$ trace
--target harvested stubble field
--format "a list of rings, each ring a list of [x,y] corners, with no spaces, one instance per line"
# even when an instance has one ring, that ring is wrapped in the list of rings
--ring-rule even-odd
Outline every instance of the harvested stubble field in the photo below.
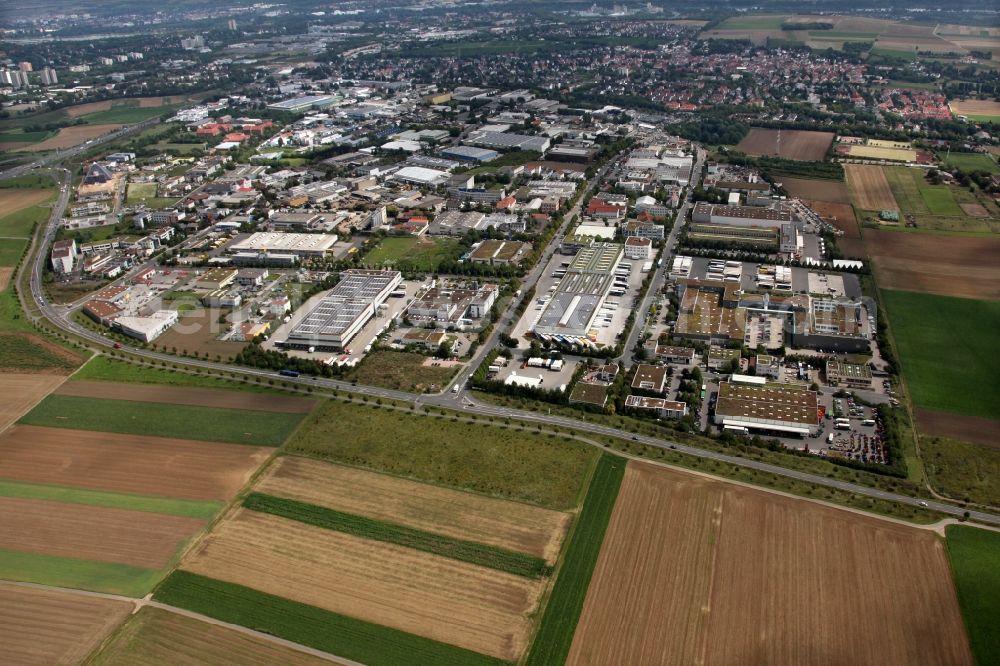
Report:
[[[867,145],[851,145],[848,150],[848,155],[855,158],[909,162],[915,161],[917,157],[917,151],[910,149],[902,149],[882,147]]]
[[[464,540],[468,540],[543,557],[551,564],[557,558],[571,515],[523,504],[448,489],[377,473],[293,456],[282,456],[255,487],[257,491]]]
[[[0,393],[4,398],[0,405],[0,433],[4,430],[34,406],[38,402],[65,381],[65,377],[54,375],[32,374],[0,373]]]
[[[23,424],[142,435],[172,437],[204,441],[270,446],[280,446],[302,417],[300,414],[275,413],[261,413],[246,410],[104,399],[63,395],[50,395],[20,420]]]
[[[180,388],[135,384],[122,384],[99,381],[72,381],[63,385],[55,394],[72,396],[114,400],[132,401],[243,410],[249,410],[295,414],[307,414],[316,404],[315,400],[288,396],[194,388]]]
[[[972,660],[943,546],[934,533],[799,500],[634,462],[629,464],[570,655],[569,664],[649,663],[758,664],[822,663],[863,665],[972,664]]]
[[[25,149],[35,152],[68,148],[76,146],[86,141],[106,134],[120,128],[122,124],[97,124],[93,125],[81,125],[61,128],[56,136],[39,143],[33,144]]]
[[[276,664],[287,666],[330,666],[333,662],[225,627],[215,625],[155,607],[144,607],[116,632],[112,639],[87,661],[88,666],[160,666],[167,664],[174,666],[228,666],[232,664],[243,666],[270,666]]]
[[[826,180],[820,180],[782,176],[776,178],[791,196],[803,199],[840,204],[850,204],[850,196],[846,184],[840,181]]]
[[[885,230],[866,229],[864,235],[865,246],[874,263],[880,287],[969,298],[1000,300],[1000,238],[992,236],[984,237],[907,233]]]
[[[7,287],[13,275],[14,267],[0,267],[0,291],[4,291]]]
[[[866,165],[844,164],[847,185],[852,195],[855,204],[859,209],[872,211],[889,210],[898,210],[898,206],[885,175],[881,167],[872,165]]]
[[[806,161],[820,161],[824,159],[835,135],[829,132],[820,132],[804,130],[785,130],[752,128],[747,136],[736,146],[736,150],[752,155],[763,155],[778,156],[786,159]]]
[[[52,190],[48,189],[8,188],[0,189],[0,211],[2,211],[2,216],[7,216],[45,201],[52,196]]]
[[[508,660],[518,660],[528,641],[532,619],[545,583],[382,542],[376,542],[240,508],[216,528],[181,565],[184,570],[236,584],[366,621]]]
[[[0,437],[0,478],[21,481],[158,496],[202,500],[229,499],[246,483],[250,476],[271,454],[271,449],[234,444],[209,443],[186,440],[16,425]]]
[[[196,533],[205,523],[201,519],[48,501],[5,497],[0,497],[0,549],[121,564],[157,570],[168,565],[181,544]]]
[[[992,100],[957,100],[950,103],[950,107],[955,114],[966,115],[972,117],[987,117],[1000,118],[1000,102]]]
[[[74,665],[80,663],[118,625],[127,617],[132,608],[132,603],[48,590],[0,582],[0,652],[5,663],[26,666]]]

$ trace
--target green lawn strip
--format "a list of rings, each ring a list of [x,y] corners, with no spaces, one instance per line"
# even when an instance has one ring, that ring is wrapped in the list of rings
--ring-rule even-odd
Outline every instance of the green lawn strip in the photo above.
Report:
[[[69,381],[103,381],[115,383],[124,383],[207,388],[230,390],[238,390],[256,393],[269,393],[279,395],[290,395],[291,392],[271,387],[203,375],[192,374],[175,370],[145,366],[112,359],[102,355],[96,356],[73,375]]]
[[[301,420],[301,415],[243,410],[89,398],[51,394],[20,420],[23,424],[141,435],[268,446],[279,446]]]
[[[969,635],[971,647],[978,666],[1000,663],[1000,564],[1000,533],[957,525],[948,525],[946,529],[946,542],[961,609]]]
[[[551,570],[542,558],[497,547],[432,533],[426,531],[343,512],[294,500],[258,493],[252,493],[244,499],[243,506],[251,510],[275,515],[318,527],[337,531],[368,539],[390,543],[529,578],[537,578],[549,574]]]
[[[12,267],[18,264],[28,243],[28,238],[0,238],[0,266],[7,267]]]
[[[0,497],[10,497],[26,499],[49,500],[75,504],[126,509],[136,511],[205,519],[211,519],[225,504],[220,501],[206,501],[150,496],[39,484],[0,480]]]
[[[1000,327],[1000,302],[951,297],[903,291],[881,290],[905,379],[914,403],[918,406],[961,414],[994,418],[1000,413],[1000,387],[995,380],[1000,374],[1000,357],[995,352],[995,336]]]
[[[581,487],[597,451],[583,443],[549,434],[541,435],[491,424],[459,422],[456,417],[430,416],[382,408],[376,404],[362,406],[330,400],[314,410],[285,447],[287,451],[313,457],[490,496],[521,501],[556,510],[569,510],[577,505]]]
[[[536,635],[525,662],[526,666],[563,664],[569,652],[593,572],[603,543],[604,535],[614,508],[627,461],[611,454],[603,454],[598,463],[579,517],[565,552],[565,558],[559,570]]]
[[[153,599],[227,622],[265,632],[280,638],[373,666],[422,666],[491,666],[509,663],[498,659],[387,627],[366,622],[231,583],[220,581],[181,570],[170,575],[156,590]]]
[[[163,576],[164,572],[121,564],[4,550],[0,550],[0,579],[33,583],[116,594],[138,598],[145,596]]]

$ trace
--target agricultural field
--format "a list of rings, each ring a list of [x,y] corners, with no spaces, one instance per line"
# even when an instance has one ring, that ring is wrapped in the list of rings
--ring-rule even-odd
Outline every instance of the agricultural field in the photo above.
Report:
[[[235,409],[292,414],[308,414],[316,405],[318,401],[299,397],[217,390],[204,388],[176,388],[164,386],[140,385],[75,379],[63,385],[56,393],[61,395],[112,400],[132,401],[229,409]]]
[[[848,147],[847,155],[854,158],[908,162],[915,162],[917,158],[917,151],[912,149],[907,149],[884,147],[869,145],[852,145]]]
[[[879,285],[884,288],[968,298],[1000,300],[1000,238],[989,236],[944,235],[927,233],[904,233],[889,230],[865,229],[864,244],[873,261]]]
[[[445,261],[456,259],[459,253],[459,243],[457,239],[445,237],[387,237],[379,241],[378,245],[367,253],[363,260],[365,266],[380,267],[392,267],[398,270],[424,272],[435,272],[440,264]]]
[[[970,638],[972,650],[979,665],[995,663],[1000,651],[1000,627],[995,620],[1000,614],[1000,569],[996,565],[1000,555],[1000,533],[959,525],[949,525],[946,529],[947,547],[959,600]]]
[[[933,533],[842,510],[631,461],[628,465],[569,656],[567,664],[652,663],[731,663],[972,664],[972,660],[943,545]],[[907,576],[891,575],[905,569]]]
[[[36,374],[22,374],[3,372],[0,376],[0,395],[4,395],[4,400],[0,405],[0,432],[2,432],[29,410],[42,399],[65,381],[64,377],[54,375]]]
[[[781,176],[776,179],[791,196],[802,199],[813,200],[839,204],[847,204],[851,202],[850,195],[845,182]]]
[[[981,122],[1000,122],[1000,102],[992,100],[953,100],[949,105],[953,113],[957,115],[965,115],[971,120]],[[996,43],[1000,46],[1000,39]]]
[[[995,448],[1000,452],[1000,420],[993,418],[981,418],[966,416],[957,419],[950,413],[925,408],[921,408],[914,411],[915,419],[921,433],[941,437],[949,441],[960,440]],[[1000,482],[1000,476],[994,476],[992,480]],[[1000,495],[996,504],[1000,507]]]
[[[543,558],[551,565],[555,562],[571,518],[570,514],[540,508],[525,504],[476,495],[359,469],[292,456],[281,456],[255,486],[255,491],[458,539],[486,544]]]
[[[279,388],[196,374],[166,368],[143,366],[99,355],[92,358],[88,363],[73,374],[69,381],[74,382],[79,381],[111,383],[142,384],[160,386],[191,387],[230,390],[238,390],[244,393],[265,393],[275,395],[289,395]]]
[[[780,130],[752,128],[747,136],[736,146],[737,150],[749,155],[766,156],[777,156],[785,159],[805,161],[823,161],[834,138],[834,133],[797,130]]]
[[[994,159],[987,154],[981,153],[950,153],[952,154],[939,155],[939,158],[946,167],[955,168],[959,168],[966,172],[985,171],[991,173],[1000,173],[1000,167]]]
[[[167,663],[176,666],[225,666],[236,663],[246,666],[270,666],[278,663],[287,666],[330,666],[330,661],[231,629],[154,607],[145,607],[129,619],[99,651],[85,662],[90,666],[160,666]]]
[[[0,479],[26,483],[144,495],[208,501],[229,499],[246,483],[250,476],[270,455],[271,449],[235,444],[210,443],[160,437],[147,437],[18,425],[0,434]]]
[[[11,130],[0,132],[0,151],[17,151],[37,143],[44,141],[54,135],[56,131],[40,131],[26,132],[20,129],[11,129]]]
[[[1000,360],[994,352],[995,332],[1000,326],[1000,301],[975,300],[884,289],[881,293],[905,379],[915,407],[948,412],[953,414],[994,419],[1000,412],[1000,389],[994,379],[1000,375]]]
[[[95,124],[79,125],[61,128],[55,136],[38,143],[33,144],[25,149],[34,152],[63,149],[73,147],[92,139],[102,136],[120,128],[122,123],[110,123],[108,124]]]
[[[166,110],[158,107],[114,106],[107,110],[90,113],[83,116],[90,124],[111,124],[128,125],[138,123],[163,114]]]
[[[152,183],[129,183],[127,187],[126,204],[135,204],[147,199],[151,199],[156,198],[158,184],[154,182]]]
[[[75,354],[33,333],[9,331],[0,333],[0,369],[22,373],[32,373],[66,375],[84,361]],[[16,301],[11,295],[10,308],[18,308]],[[0,330],[6,327],[4,322],[0,320]]]
[[[182,562],[182,570],[245,587],[344,615],[501,659],[516,660],[528,643],[532,616],[543,588],[543,582],[384,542],[376,541],[240,508],[222,523]]]
[[[0,211],[4,212],[0,220],[0,236],[29,237],[36,222],[42,221],[48,218],[51,210],[38,206],[42,203],[46,202],[52,197],[53,189],[37,189],[5,188],[0,190]]]
[[[0,265],[8,267],[13,267],[18,264],[28,244],[27,238],[15,238],[5,237],[0,239]]]
[[[907,221],[912,220],[918,228],[949,231],[986,232],[1000,232],[1000,209],[986,197],[979,198],[964,188],[944,184],[934,185],[927,181],[924,170],[901,167],[884,167],[883,171],[895,199],[899,204],[901,216]],[[970,204],[984,207],[989,217],[983,218],[970,215],[961,207]]]
[[[561,512],[577,506],[587,473],[597,456],[595,449],[577,442],[550,435],[533,434],[486,423],[474,424],[404,412],[378,406],[358,406],[329,401],[313,411],[284,448],[290,452],[435,484],[458,490],[468,490],[488,496],[525,502]]]
[[[899,208],[882,168],[878,166],[845,164],[844,166],[846,181],[854,203],[858,209],[871,211],[894,210]]]
[[[436,365],[425,364],[429,357],[416,353],[391,350],[376,350],[364,357],[361,363],[348,371],[345,375],[345,379],[363,384],[405,391],[432,392],[443,389],[458,370],[458,366]]]
[[[127,618],[133,607],[130,603],[4,583],[0,583],[0,641],[4,662],[26,666],[69,666],[82,662],[92,650],[96,648],[112,630]]]
[[[180,405],[59,395],[50,395],[20,421],[27,425],[128,434],[267,446],[279,446],[294,429],[302,418],[301,414],[263,413],[242,409]]]
[[[981,431],[981,444],[971,443],[975,440],[967,435],[961,436],[965,441],[942,436],[923,434],[931,431],[922,423],[918,412],[917,421],[922,434],[920,438],[921,455],[928,478],[936,491],[955,499],[993,506],[1000,506],[1000,447],[997,443],[1000,432],[1000,422],[981,419],[986,424]]]

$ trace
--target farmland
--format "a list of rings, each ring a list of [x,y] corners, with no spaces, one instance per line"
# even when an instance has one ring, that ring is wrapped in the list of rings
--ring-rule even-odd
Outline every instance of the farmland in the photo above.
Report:
[[[844,166],[847,184],[852,196],[855,206],[860,209],[869,211],[892,210],[899,209],[893,196],[892,191],[881,167],[869,165],[853,165],[849,164]]]
[[[975,121],[981,121],[1000,122],[1000,102],[992,100],[955,100],[950,103],[950,107],[953,113],[957,115],[964,115]]]
[[[27,239],[18,237],[12,238],[0,238],[0,265],[5,266],[16,266],[22,256],[27,245]]]
[[[969,633],[972,650],[979,664],[984,665],[994,663],[1000,652],[1000,627],[995,620],[1000,614],[1000,570],[996,565],[1000,552],[1000,534],[993,532],[960,525],[949,525],[946,529],[948,554],[950,558],[959,600]]]
[[[248,479],[250,475],[270,454],[270,450],[234,444],[205,443],[185,440],[57,429],[18,425],[5,432],[0,438],[0,478],[22,482],[197,500],[218,500],[231,498]]]
[[[183,561],[183,570],[276,595],[298,602],[485,654],[509,660],[516,659],[526,645],[530,631],[530,617],[537,606],[543,583],[538,581],[383,542],[378,542],[261,513],[239,510],[226,519]]]
[[[290,666],[330,666],[329,661],[230,629],[153,607],[145,607],[127,621],[108,643],[86,662],[92,666],[160,666],[167,663],[177,666],[223,666],[236,663],[246,666],[270,666],[275,663]]]
[[[0,368],[10,371],[29,373],[46,373],[64,375],[81,364],[82,360],[71,352],[32,333],[0,332]],[[0,321],[0,328],[5,323]]]
[[[824,159],[834,137],[834,133],[797,130],[779,130],[752,128],[747,136],[736,146],[736,150],[752,155],[770,155],[792,160],[811,161],[820,161]]]
[[[281,638],[357,660],[363,660],[371,666],[394,666],[403,663],[419,666],[446,664],[450,666],[498,666],[504,662],[452,646],[405,633],[237,585],[199,576],[182,570],[174,573],[158,589],[155,595],[156,600],[204,614],[227,622],[255,627]]]
[[[981,232],[1000,231],[1000,213],[994,204],[985,197],[979,198],[964,188],[943,184],[935,185],[928,182],[923,170],[900,167],[885,167],[883,171],[902,215],[915,223],[918,228],[935,230]],[[976,204],[985,208],[989,216],[985,219],[969,215],[961,208],[962,204]]]
[[[16,481],[0,480],[0,497],[46,500],[91,506],[127,509],[137,511],[203,519],[212,518],[223,506],[223,501],[181,499],[168,497],[146,496],[135,494],[67,487],[45,484],[35,484]]]
[[[952,153],[939,156],[942,162],[948,167],[959,168],[966,172],[983,171],[991,173],[996,173],[1000,172],[1000,167],[995,160],[986,154],[978,153]]]
[[[0,395],[5,396],[5,400],[0,406],[0,433],[4,430],[45,396],[60,385],[64,381],[64,377],[49,375],[2,373],[0,377]]]
[[[441,262],[457,258],[459,248],[458,239],[440,237],[388,237],[381,240],[364,258],[365,265],[374,266],[390,266],[402,271],[435,272]]]
[[[0,190],[0,211],[4,212],[0,220],[0,236],[29,237],[33,227],[36,222],[46,219],[50,213],[49,209],[37,206],[52,197],[52,189],[35,189],[7,188]]]
[[[120,623],[126,618],[131,610],[129,603],[32,588],[4,583],[0,585],[0,641],[5,662],[25,666],[69,665],[79,663]]]
[[[633,462],[629,463],[567,664],[649,663],[746,663],[971,664],[971,658],[942,544],[931,533],[827,507]],[[907,576],[884,575],[904,566]],[[877,566],[857,566],[859,562],[877,562]],[[878,608],[878,623],[870,614]]]
[[[935,490],[950,497],[992,506],[1000,505],[1000,448],[997,444],[997,435],[1000,430],[1000,422],[993,421],[981,429],[983,441],[988,438],[992,440],[981,445],[972,443],[972,438],[963,434],[964,441],[944,437],[922,434],[920,440],[921,452],[927,474]],[[918,419],[921,433],[930,432]]]
[[[316,401],[299,397],[197,388],[180,388],[79,380],[64,384],[55,394],[60,395],[110,400],[132,401],[243,410],[248,410],[292,414],[306,414],[316,405]]]
[[[571,515],[527,505],[448,489],[377,473],[293,456],[281,456],[255,487],[257,491],[447,536],[534,555],[554,564]]]
[[[995,418],[1000,412],[1000,392],[994,379],[1000,372],[1000,361],[993,352],[995,331],[1000,327],[1000,302],[957,298],[885,289],[882,294],[905,379],[915,406],[976,417]]]
[[[905,149],[884,147],[868,145],[851,145],[848,150],[848,156],[856,158],[908,162],[914,162],[917,158],[917,152],[912,149]]]
[[[172,369],[144,366],[117,360],[101,355],[93,358],[73,375],[69,381],[108,382],[162,386],[193,387],[230,390],[237,389],[244,393],[265,393],[275,395],[287,395],[280,389],[264,385],[250,384],[222,378],[188,373]]]
[[[946,412],[927,409],[916,409],[915,413],[916,421],[921,433],[962,440],[1000,449],[1000,420],[989,418],[973,417],[967,416],[960,418]],[[1000,482],[1000,477],[996,477],[996,481]]]
[[[204,441],[276,446],[280,445],[300,421],[302,415],[294,414],[260,413],[247,410],[189,406],[80,397],[65,395],[50,395],[33,410],[21,419],[22,424],[151,436],[184,438]]]
[[[850,204],[850,195],[844,182],[780,176],[777,180],[788,192],[791,196],[799,198],[841,204]]]
[[[595,450],[582,444],[553,436],[532,435],[489,424],[472,424],[384,409],[374,405],[359,407],[329,401],[314,411],[285,447],[288,451],[462,490],[469,490],[489,496],[528,502],[545,508],[565,510],[576,506],[587,471],[596,459]]]
[[[126,203],[131,204],[135,204],[147,199],[155,198],[157,193],[157,183],[154,182],[150,183],[130,183],[127,187]]]
[[[33,144],[25,149],[35,152],[62,149],[76,146],[86,141],[111,132],[121,127],[121,124],[89,124],[61,128],[57,135],[39,143]]]
[[[899,232],[886,230],[865,229],[864,244],[875,265],[875,269],[880,287],[951,296],[1000,300],[1000,238]]]

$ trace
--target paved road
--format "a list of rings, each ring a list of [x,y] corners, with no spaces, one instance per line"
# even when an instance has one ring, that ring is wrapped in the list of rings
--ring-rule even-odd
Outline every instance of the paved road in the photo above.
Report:
[[[308,654],[341,666],[363,666],[363,664],[297,643],[239,625],[229,623],[185,609],[154,601],[148,596],[141,599],[112,594],[52,586],[26,582],[0,581],[2,585],[32,588],[46,591],[69,594],[129,603],[133,604],[133,615],[146,606],[153,607],[200,621],[212,625],[221,627],[284,647]]]
[[[933,510],[956,517],[963,516],[964,509],[941,501],[926,500],[832,479],[822,476],[663,440],[577,419],[489,405],[475,401],[465,392],[453,393],[449,390],[436,395],[420,395],[407,392],[368,386],[357,386],[343,381],[313,377],[284,378],[275,372],[181,357],[147,350],[129,348],[129,352],[135,356],[208,370],[232,372],[319,388],[350,392],[355,394],[457,409],[488,416],[505,417],[601,435],[633,440],[647,445],[671,449],[685,454],[800,480],[815,485],[835,488],[860,495]],[[53,325],[88,341],[98,348],[112,348],[114,343],[100,335],[75,323],[66,311],[45,302],[41,276],[47,252],[36,250],[46,248],[54,235],[68,201],[68,187],[53,209],[48,226],[36,232],[32,247],[34,260],[31,264],[30,293],[19,292],[25,311],[32,320],[46,319]],[[462,385],[494,345],[500,330],[513,311],[513,303],[500,319],[493,333],[456,380]],[[534,283],[571,220],[579,211],[579,203],[566,217],[566,222],[560,229],[550,247],[529,276],[525,286]],[[1000,525],[1000,514],[969,510],[971,519],[991,525]],[[62,177],[68,179],[69,172],[62,169]]]

